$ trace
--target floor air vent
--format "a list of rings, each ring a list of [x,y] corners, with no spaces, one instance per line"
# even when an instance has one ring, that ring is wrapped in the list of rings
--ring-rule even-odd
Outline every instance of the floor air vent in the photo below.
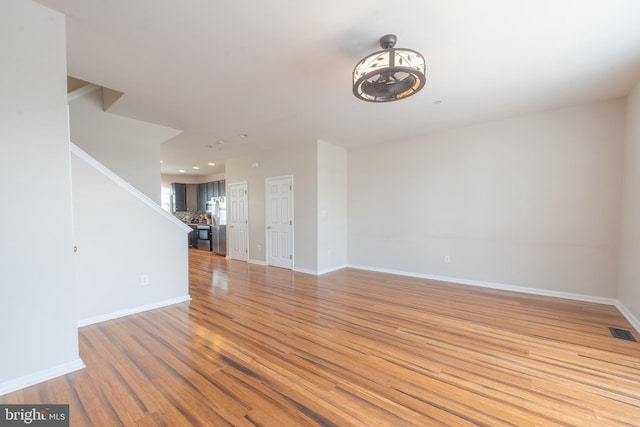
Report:
[[[630,341],[636,341],[636,340],[630,331],[622,329],[617,328],[609,327],[609,329],[613,337]]]

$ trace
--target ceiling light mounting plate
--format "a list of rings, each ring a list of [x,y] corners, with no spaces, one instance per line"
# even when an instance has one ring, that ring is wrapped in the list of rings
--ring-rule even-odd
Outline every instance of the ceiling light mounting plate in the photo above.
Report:
[[[393,34],[389,34],[382,36],[379,41],[379,43],[382,49],[387,49],[392,48],[396,45],[397,41],[397,36]]]

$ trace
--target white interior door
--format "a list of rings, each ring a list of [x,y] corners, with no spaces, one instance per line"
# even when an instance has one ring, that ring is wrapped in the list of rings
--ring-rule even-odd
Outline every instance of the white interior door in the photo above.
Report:
[[[293,265],[293,176],[267,178],[265,191],[266,209],[265,215],[266,225],[266,261],[268,265],[291,269]]]
[[[245,261],[249,260],[248,259],[248,189],[246,181],[227,185],[227,222],[228,244],[228,258]]]

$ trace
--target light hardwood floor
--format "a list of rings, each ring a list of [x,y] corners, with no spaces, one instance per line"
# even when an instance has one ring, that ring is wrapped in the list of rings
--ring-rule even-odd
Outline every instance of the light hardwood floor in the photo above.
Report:
[[[640,343],[612,338],[607,327],[632,328],[615,307],[465,286],[349,269],[318,277],[232,261],[202,251],[190,250],[190,302],[80,328],[80,354],[88,368],[2,397],[0,403],[70,403],[71,426],[302,426],[306,425],[349,426],[513,425],[518,426],[640,426]]]

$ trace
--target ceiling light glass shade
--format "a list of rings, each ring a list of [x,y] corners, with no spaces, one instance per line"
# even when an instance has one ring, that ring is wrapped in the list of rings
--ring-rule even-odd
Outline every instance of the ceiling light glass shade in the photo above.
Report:
[[[366,101],[383,102],[401,99],[417,93],[425,84],[426,80],[425,73],[426,66],[424,57],[417,51],[409,49],[395,49],[396,35],[385,35],[380,40],[380,44],[383,49],[364,58],[355,66],[353,73],[353,92],[355,96]]]

